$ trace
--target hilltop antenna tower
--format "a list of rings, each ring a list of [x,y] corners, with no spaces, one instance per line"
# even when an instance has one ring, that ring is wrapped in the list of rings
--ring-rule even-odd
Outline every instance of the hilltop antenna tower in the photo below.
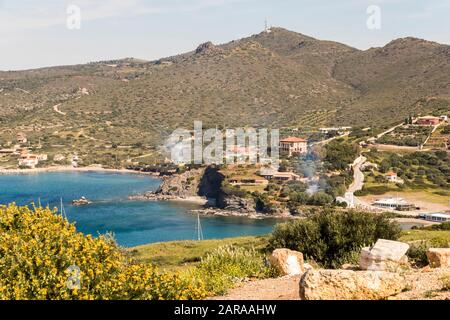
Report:
[[[265,27],[264,32],[266,33],[270,33],[271,31],[271,27],[269,27],[268,21],[266,17],[265,22]]]

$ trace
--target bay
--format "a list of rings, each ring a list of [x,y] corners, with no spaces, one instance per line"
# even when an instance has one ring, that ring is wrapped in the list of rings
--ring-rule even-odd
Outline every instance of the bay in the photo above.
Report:
[[[62,197],[67,217],[70,221],[75,223],[78,231],[96,236],[112,232],[119,245],[130,247],[150,243],[178,240],[192,240],[196,238],[197,216],[189,212],[192,209],[197,209],[198,205],[185,202],[161,202],[131,201],[127,199],[129,195],[157,189],[160,180],[150,176],[118,173],[88,172],[65,172],[63,173],[47,173],[16,175],[0,175],[0,204],[6,204],[14,202],[20,205],[37,204],[40,198],[41,205],[59,209]],[[210,216],[200,218],[205,239],[216,239],[240,236],[269,234],[278,221],[274,219],[259,220],[237,217],[223,217]],[[76,207],[71,205],[72,200],[77,199],[84,196],[93,201],[92,205],[81,207]]]

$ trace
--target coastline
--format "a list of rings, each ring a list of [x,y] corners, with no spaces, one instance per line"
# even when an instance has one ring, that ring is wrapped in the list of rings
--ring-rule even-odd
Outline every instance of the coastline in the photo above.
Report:
[[[281,220],[279,221],[286,220],[284,221],[302,219],[305,217],[294,216],[290,215],[291,216],[281,215],[268,215],[260,213],[246,212],[243,213],[238,211],[233,211],[216,208],[206,208],[202,209],[190,210],[191,213],[195,214],[199,214],[203,216],[229,217],[237,217],[250,219],[257,220]]]
[[[104,168],[98,165],[94,165],[86,167],[60,166],[45,167],[41,168],[27,169],[8,169],[0,168],[0,175],[17,174],[35,174],[44,173],[67,172],[95,172],[116,173],[137,174],[142,175],[146,175],[155,177],[159,177],[159,175],[151,172],[144,172],[127,169],[124,168],[120,169],[116,169]]]

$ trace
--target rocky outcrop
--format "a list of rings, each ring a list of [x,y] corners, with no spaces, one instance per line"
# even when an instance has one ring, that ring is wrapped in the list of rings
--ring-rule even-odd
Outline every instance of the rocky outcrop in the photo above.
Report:
[[[231,195],[227,195],[229,196],[222,196],[218,199],[220,199],[219,204],[218,202],[220,208],[227,211],[233,211],[238,212],[244,214],[256,214],[255,206],[256,206],[255,202],[253,198],[242,198],[237,196]]]
[[[404,289],[405,285],[404,278],[396,273],[377,271],[363,271],[341,270],[310,270],[303,275],[300,281],[300,296],[302,300],[382,300],[399,293]]]
[[[183,173],[170,176],[163,177],[161,185],[155,193],[166,196],[183,198],[197,196],[198,194],[198,190],[199,182],[204,173],[205,169],[201,168],[199,169],[194,169],[187,171]]]
[[[168,176],[163,176],[159,187],[154,193],[153,191],[130,196],[129,199],[134,200],[163,201],[184,199],[195,198],[199,198],[199,187],[202,177],[204,176],[205,168],[201,168],[197,169],[186,170],[185,172]]]
[[[361,250],[360,263],[360,267],[362,270],[381,271],[395,271],[400,267],[407,264],[408,258],[407,260],[406,253],[409,249],[409,245],[405,243],[389,240],[379,239],[373,247],[366,247]]]
[[[434,268],[450,268],[450,248],[429,248],[426,254],[428,258],[431,267]]]
[[[220,48],[216,47],[211,41],[200,44],[195,51],[196,54],[207,54],[215,52],[220,51]]]
[[[208,198],[212,198],[216,199],[220,197],[222,183],[225,179],[224,174],[220,173],[219,168],[212,166],[208,166],[205,170],[203,175],[200,180],[198,190],[199,195]]]
[[[305,270],[304,263],[303,254],[299,252],[286,249],[275,249],[269,258],[269,261],[272,267],[279,271],[281,275],[285,276],[286,275],[297,275],[302,274]]]

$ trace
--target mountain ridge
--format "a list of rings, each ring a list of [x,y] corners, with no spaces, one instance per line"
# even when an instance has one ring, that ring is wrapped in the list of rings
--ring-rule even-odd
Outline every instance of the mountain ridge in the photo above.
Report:
[[[0,124],[4,127],[0,132],[0,141],[11,141],[19,130],[29,132],[31,136],[40,136],[55,144],[66,142],[67,138],[54,128],[61,126],[71,131],[70,142],[76,145],[86,136],[116,144],[132,144],[141,143],[156,146],[171,132],[178,127],[190,128],[195,120],[203,120],[205,127],[254,126],[316,128],[320,126],[339,125],[384,127],[402,120],[410,114],[427,113],[447,109],[450,101],[450,46],[411,37],[393,40],[383,47],[361,50],[333,41],[321,40],[281,28],[273,28],[268,31],[222,44],[204,43],[189,52],[174,56],[151,61],[129,58],[69,66],[54,67],[22,71],[0,72]],[[54,112],[53,106],[58,104],[64,115]],[[425,103],[431,96],[436,99]]]

